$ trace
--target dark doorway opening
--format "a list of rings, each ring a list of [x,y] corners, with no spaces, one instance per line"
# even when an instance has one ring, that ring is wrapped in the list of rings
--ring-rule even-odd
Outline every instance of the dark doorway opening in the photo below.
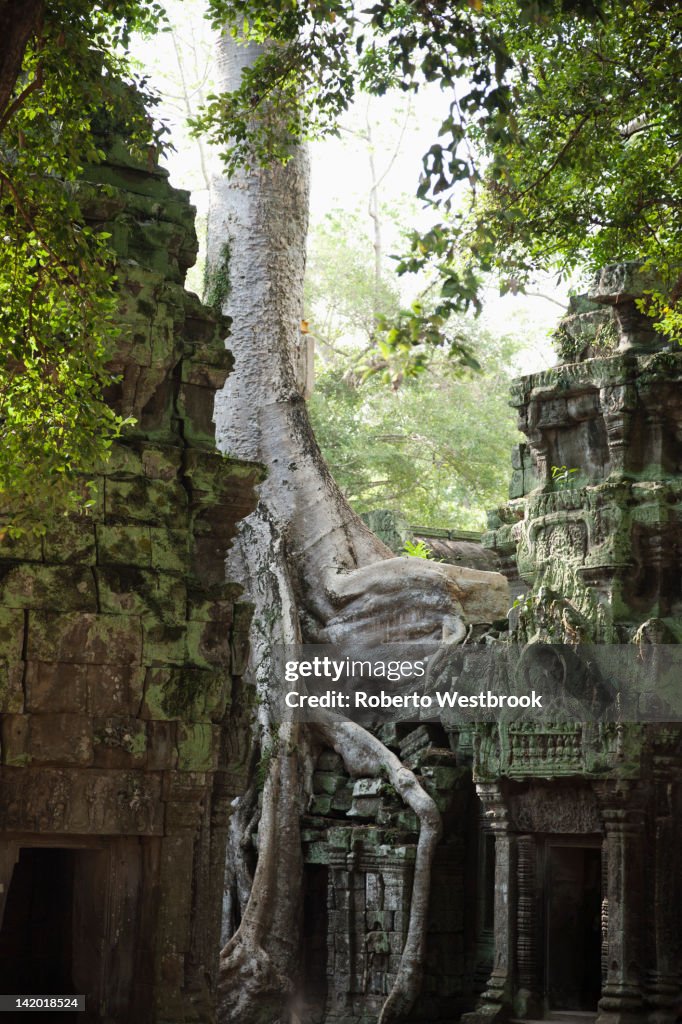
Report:
[[[547,849],[546,949],[546,990],[550,1010],[594,1011],[600,997],[601,985],[601,851],[597,847],[550,844]]]
[[[72,850],[57,848],[23,848],[14,869],[8,891],[0,936],[0,992],[7,994],[46,995],[75,995],[72,975],[73,933],[74,854]],[[59,1020],[64,1023],[77,1020],[77,1015],[64,1011],[53,1013],[41,1011],[41,1020]]]
[[[2,992],[70,994],[74,992],[71,974],[72,954],[72,914],[74,867],[73,852],[65,849],[24,848],[14,869],[8,894],[0,937],[0,986]]]
[[[303,951],[302,990],[299,995],[298,1015],[303,1024],[320,1024],[324,1020],[327,997],[327,943],[328,909],[327,899],[328,881],[328,869],[323,865],[306,865],[304,875],[303,928]]]

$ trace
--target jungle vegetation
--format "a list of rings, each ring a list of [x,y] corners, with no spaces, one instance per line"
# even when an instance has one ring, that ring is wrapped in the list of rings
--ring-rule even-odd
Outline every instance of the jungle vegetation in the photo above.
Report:
[[[651,309],[671,337],[680,334],[680,93],[682,14],[675,0],[461,0],[405,4],[381,0],[363,11],[348,0],[209,0],[208,13],[217,27],[229,26],[255,40],[273,40],[234,93],[210,98],[195,127],[224,146],[228,168],[245,159],[286,159],[292,141],[335,130],[339,117],[360,89],[380,94],[391,87],[410,92],[435,81],[443,90],[443,128],[424,157],[420,196],[443,214],[428,232],[414,236],[402,262],[403,271],[429,267],[439,283],[438,300],[427,311],[417,304],[384,323],[383,342],[410,367],[423,365],[423,352],[440,345],[456,361],[473,357],[459,335],[448,330],[449,317],[479,304],[481,273],[495,273],[504,289],[522,289],[538,268],[555,267],[561,272],[624,258],[650,260],[662,276],[661,288],[649,298]],[[126,91],[112,87],[117,78],[134,79],[126,54],[132,30],[156,31],[163,26],[163,5],[149,0],[1,0],[0,5],[0,190],[2,194],[0,244],[0,414],[4,426],[0,473],[4,520],[13,528],[92,500],[77,471],[104,456],[121,426],[103,401],[116,284],[106,239],[87,232],[79,215],[76,181],[84,163],[101,158],[92,130],[103,108],[114,114],[141,146],[158,147],[162,141]],[[278,115],[264,119],[253,116],[265,104]]]

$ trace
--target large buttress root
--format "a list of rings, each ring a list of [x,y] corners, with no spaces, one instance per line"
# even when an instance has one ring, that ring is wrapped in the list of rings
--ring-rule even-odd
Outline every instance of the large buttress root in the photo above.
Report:
[[[233,801],[228,826],[221,933],[221,944],[225,944],[237,930],[250,896],[253,880],[252,856],[253,842],[260,818],[257,787],[257,766],[260,749],[257,743],[253,743],[249,769],[249,783],[244,793]]]
[[[215,405],[216,439],[221,450],[235,457],[261,462],[268,468],[257,511],[242,524],[227,576],[241,582],[255,607],[252,641],[252,676],[259,698],[260,747],[271,752],[258,833],[258,857],[251,893],[236,934],[229,941],[221,956],[219,1021],[223,1024],[289,1024],[289,996],[296,982],[302,884],[302,858],[299,821],[304,805],[307,730],[284,724],[277,733],[268,713],[268,701],[282,684],[276,676],[273,648],[276,643],[329,642],[353,652],[357,644],[462,638],[464,624],[504,618],[507,610],[506,582],[499,575],[395,557],[362,523],[330,476],[315,440],[303,398],[301,326],[308,202],[308,171],[305,150],[295,147],[289,164],[239,170],[212,188],[207,265],[209,274],[230,285],[223,311],[233,318],[229,344],[237,363]],[[400,795],[419,817],[420,827],[408,935],[396,981],[381,1013],[381,1024],[397,1020],[417,996],[423,964],[431,864],[441,825],[436,807],[414,777],[377,738],[350,722],[335,722],[326,738],[345,758],[351,773],[375,774],[382,766]],[[220,36],[218,62],[224,88],[235,88],[259,51],[253,44],[239,45],[227,31]]]
[[[268,699],[273,677],[274,644],[299,641],[296,607],[287,570],[282,538],[263,504],[249,519],[232,556],[232,570],[243,579],[256,606],[252,642],[250,674],[258,696],[257,714],[260,731],[261,766],[265,773],[258,831],[258,857],[250,892],[238,929],[223,949],[220,958],[218,1020],[232,1024],[284,1024],[288,1019],[287,1004],[294,987],[298,947],[298,920],[303,868],[299,821],[303,806],[300,726],[288,721],[275,729],[270,719]]]
[[[395,982],[382,1010],[379,1024],[389,1024],[405,1014],[419,993],[423,970],[432,861],[441,831],[440,815],[434,803],[408,768],[372,734],[355,723],[336,719],[310,728],[284,722],[276,732],[269,719],[267,698],[280,684],[274,668],[274,644],[299,640],[292,573],[287,565],[284,542],[263,505],[249,522],[241,538],[239,572],[256,604],[257,623],[253,635],[253,672],[257,688],[264,696],[259,713],[262,717],[263,749],[271,749],[258,833],[258,859],[250,895],[239,928],[220,955],[219,1021],[243,1024],[285,1024],[296,983],[302,883],[302,859],[299,821],[303,809],[308,729],[340,753],[350,774],[376,776],[382,769],[402,799],[417,815],[420,825],[407,936]],[[411,639],[434,637],[439,629],[455,643],[465,634],[460,596],[467,604],[471,597],[442,566],[389,558],[364,569],[317,575],[335,612],[327,625],[336,643],[351,643],[359,620],[364,623],[363,635],[379,634],[388,639],[405,636],[405,624],[395,609],[409,607]],[[266,614],[276,608],[277,616]]]

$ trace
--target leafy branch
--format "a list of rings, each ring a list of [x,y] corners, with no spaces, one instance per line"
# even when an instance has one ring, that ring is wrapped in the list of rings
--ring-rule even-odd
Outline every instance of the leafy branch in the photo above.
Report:
[[[106,404],[104,393],[114,380],[108,366],[118,341],[115,259],[107,233],[88,224],[80,181],[84,166],[102,161],[103,125],[113,126],[140,150],[161,145],[160,133],[154,129],[142,101],[122,80],[132,81],[124,51],[129,33],[136,26],[151,31],[161,18],[161,6],[142,0],[114,0],[103,9],[80,0],[55,0],[42,6],[41,15],[27,31],[20,73],[0,115],[0,420],[4,432],[0,459],[0,530],[14,535],[30,529],[41,533],[55,514],[89,508],[95,500],[94,471],[107,459],[112,443],[127,423]]]

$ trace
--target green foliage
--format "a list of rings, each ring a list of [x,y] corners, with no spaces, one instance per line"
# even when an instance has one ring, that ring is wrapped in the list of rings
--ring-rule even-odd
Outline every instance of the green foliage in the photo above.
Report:
[[[483,527],[486,509],[503,502],[508,482],[507,466],[510,447],[518,440],[512,414],[505,402],[511,374],[507,368],[514,345],[508,341],[498,342],[480,332],[476,340],[486,352],[481,374],[457,373],[443,355],[435,357],[421,376],[404,381],[398,390],[389,389],[376,376],[359,385],[341,366],[319,372],[309,406],[316,437],[332,474],[358,513],[381,508],[398,508],[409,521],[429,526]]]
[[[403,551],[406,555],[423,559],[429,559],[432,553],[430,548],[421,540],[415,543],[407,539],[404,544]]]
[[[500,0],[484,5],[491,30],[501,35],[512,64],[504,75],[510,106],[498,112],[499,131],[469,115],[462,122],[462,144],[475,156],[468,167],[473,185],[470,208],[454,212],[426,238],[413,237],[411,255],[402,262],[405,270],[417,270],[433,264],[444,277],[444,287],[475,303],[469,282],[463,289],[448,269],[464,258],[474,270],[496,273],[504,290],[520,290],[538,271],[556,268],[567,277],[578,267],[590,270],[625,259],[642,260],[656,268],[663,280],[663,290],[648,297],[646,311],[660,320],[660,330],[681,340],[679,298],[682,288],[681,202],[682,166],[678,154],[682,119],[678,85],[682,71],[682,16],[678,3],[649,0],[604,3],[601,20],[569,17],[559,10],[554,14],[519,23],[517,0]],[[436,193],[428,168],[421,187],[424,195]]]
[[[565,465],[559,466],[552,465],[551,468],[551,477],[553,482],[557,484],[562,488],[567,488],[572,480],[573,475],[578,473],[579,469],[575,467],[570,468]]]
[[[113,380],[106,367],[115,343],[115,268],[106,233],[87,223],[79,202],[78,180],[85,165],[101,161],[103,154],[96,129],[104,125],[125,131],[141,152],[158,143],[140,100],[118,82],[126,72],[124,50],[131,29],[154,27],[162,13],[159,5],[138,0],[118,0],[98,8],[83,0],[67,3],[54,0],[46,5],[44,23],[25,51],[22,73],[6,111],[0,111],[0,416],[3,426],[3,444],[0,456],[0,510],[5,528],[13,534],[27,528],[42,529],[53,513],[90,505],[94,498],[83,472],[92,472],[124,425],[103,400],[103,389]]]
[[[315,433],[332,474],[359,514],[389,508],[397,509],[412,523],[480,528],[485,522],[485,511],[506,499],[509,450],[519,439],[506,398],[513,373],[510,365],[520,345],[514,339],[494,337],[470,317],[452,317],[448,327],[467,351],[476,353],[482,365],[480,374],[456,363],[442,351],[423,361],[421,372],[405,373],[404,363],[389,352],[382,371],[368,377],[363,369],[373,357],[374,310],[385,314],[401,305],[400,279],[385,271],[377,293],[372,245],[359,217],[333,213],[313,232],[310,240],[306,281],[306,311],[316,343],[317,357],[315,387],[308,405]],[[424,356],[421,348],[414,348],[415,362]],[[393,386],[388,389],[382,374],[390,376]]]
[[[224,147],[228,166],[255,160],[287,158],[293,141],[333,130],[359,87],[378,95],[393,87],[410,92],[435,81],[450,101],[438,136],[424,157],[420,196],[445,210],[443,220],[423,235],[415,234],[400,270],[410,273],[430,267],[440,283],[439,301],[427,311],[415,306],[384,325],[384,344],[390,349],[452,344],[443,328],[452,314],[478,307],[481,274],[496,273],[504,289],[519,290],[537,271],[557,267],[566,275],[579,264],[594,267],[625,258],[650,261],[663,276],[664,287],[648,299],[649,310],[667,334],[680,337],[682,165],[678,155],[681,125],[682,11],[677,0],[562,0],[457,0],[449,4],[410,4],[379,0],[366,10],[347,0],[309,0],[281,3],[270,0],[209,0],[215,23],[267,46],[235,94],[213,96],[195,125]]]
[[[399,280],[394,270],[384,270],[377,281],[372,242],[367,233],[364,221],[359,215],[337,210],[328,213],[312,234],[306,278],[306,303],[319,347],[321,342],[323,356],[332,356],[341,341],[350,339],[357,345],[357,351],[347,350],[343,355],[353,366],[354,376],[365,378],[377,374],[383,382],[397,386],[404,379],[418,376],[426,368],[432,347],[447,344],[447,353],[453,365],[476,369],[480,368],[471,348],[471,339],[461,325],[468,323],[460,317],[437,313],[433,284],[425,284],[419,298],[409,303],[403,301]],[[386,213],[396,227],[398,219],[394,211]]]
[[[533,593],[520,593],[514,600],[507,614],[507,618],[510,618],[514,612],[518,612],[518,619],[521,620],[529,618],[538,603],[538,595]]]
[[[553,18],[514,28],[514,0],[500,0],[490,5],[492,24],[503,33],[516,67],[508,75],[513,108],[506,120],[504,144],[492,144],[473,125],[468,133],[490,159],[465,242],[512,287],[517,287],[539,268],[556,265],[566,274],[579,266],[594,270],[607,263],[628,259],[650,261],[664,280],[662,293],[654,297],[654,312],[674,306],[682,260],[680,233],[682,174],[679,147],[682,118],[679,83],[682,72],[682,11],[678,3],[655,0],[604,3],[604,20]]]
[[[578,361],[588,349],[594,356],[605,357],[612,355],[617,351],[619,343],[619,333],[615,317],[605,311],[599,315],[596,325],[592,323],[587,324],[584,329],[569,329],[564,321],[560,321],[552,336],[552,342],[562,362]]]
[[[425,82],[435,82],[452,89],[458,78],[469,77],[468,107],[492,130],[499,111],[507,110],[510,96],[502,78],[512,63],[503,38],[481,14],[486,5],[467,0],[432,5],[380,0],[366,10],[349,0],[207,0],[214,28],[231,31],[235,37],[265,45],[260,58],[245,73],[239,91],[212,96],[196,125],[224,147],[227,164],[287,158],[292,141],[336,130],[339,114],[346,110],[358,87],[380,96],[392,87],[412,92]],[[462,136],[460,124],[451,115],[444,123],[443,135],[451,135],[443,144],[435,144],[427,154],[436,192],[445,190],[458,170],[457,144]],[[546,16],[556,8],[553,0],[519,0],[516,19],[522,23]],[[566,12],[595,14],[598,4],[564,0],[563,7]]]
[[[407,309],[401,309],[397,314],[380,316],[377,321],[377,351],[381,361],[377,367],[376,362],[366,365],[366,374],[373,373],[380,369],[385,383],[393,379],[391,365],[396,363],[402,376],[414,376],[423,371],[429,361],[431,348],[444,347],[453,361],[474,370],[480,369],[480,363],[473,355],[463,334],[452,329],[457,320],[453,316],[454,308],[446,308],[440,303],[433,309],[427,310],[424,303],[415,300]]]
[[[230,277],[230,242],[224,242],[220,250],[220,256],[213,271],[205,274],[204,289],[204,302],[218,314],[222,312],[223,306],[230,293],[231,286]]]
[[[401,304],[400,290],[394,274],[383,274],[378,283],[375,278],[372,242],[367,232],[366,216],[340,209],[335,209],[328,212],[321,222],[312,229],[309,244],[310,253],[306,268],[306,308],[315,321],[316,338],[331,351],[341,339],[351,337],[364,349],[371,347],[376,328],[375,313],[386,313]]]

